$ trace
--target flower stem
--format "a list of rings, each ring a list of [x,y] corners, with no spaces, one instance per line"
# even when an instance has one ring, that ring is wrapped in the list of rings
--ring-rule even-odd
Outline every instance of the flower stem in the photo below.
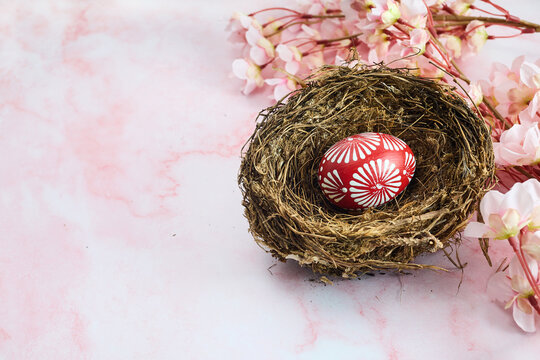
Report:
[[[314,15],[306,14],[302,17],[307,19],[316,18],[324,19],[329,18],[345,18],[345,15],[340,13],[336,13],[338,14],[324,15]]]
[[[513,168],[525,176],[530,179],[535,177],[530,174],[526,171],[520,166],[514,166]]]
[[[274,7],[270,8],[267,8],[248,14],[248,16],[253,16],[260,13],[270,11],[277,10],[284,11],[288,11],[298,15],[302,14],[301,13],[295,10],[289,8],[281,7]]]
[[[536,281],[531,274],[529,266],[525,260],[523,250],[521,249],[520,242],[515,236],[511,236],[508,240],[514,251],[524,271],[528,281],[535,295],[540,299],[540,290]]]
[[[500,11],[504,14],[505,18],[511,20],[519,20],[519,18],[512,15],[505,9],[502,7],[496,4],[495,4],[490,0],[479,0],[490,5],[496,9]]]
[[[540,316],[540,307],[538,303],[538,302],[534,296],[529,296],[527,299],[531,305],[536,311]]]
[[[339,38],[327,39],[316,40],[316,43],[319,44],[328,44],[328,43],[340,41],[345,40],[356,38],[361,35],[363,34],[361,33],[357,33],[352,35],[340,37]]]
[[[488,11],[475,6],[472,3],[469,8],[472,10],[476,10],[484,13],[489,15],[496,16],[505,16],[503,15],[502,15],[494,13]]]
[[[507,129],[512,128],[513,124],[500,114],[500,112],[492,105],[491,101],[487,99],[484,97],[482,101],[488,108],[493,114],[496,118],[500,120],[505,127]]]

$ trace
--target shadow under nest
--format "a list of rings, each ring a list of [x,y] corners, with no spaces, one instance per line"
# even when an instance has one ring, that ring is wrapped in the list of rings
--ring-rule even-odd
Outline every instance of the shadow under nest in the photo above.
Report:
[[[286,103],[280,103],[261,112],[254,132],[248,142],[239,173],[239,181],[244,197],[245,214],[256,242],[280,260],[293,259],[319,273],[351,277],[370,270],[435,268],[436,266],[412,263],[420,253],[437,251],[456,241],[455,234],[464,228],[470,215],[494,178],[494,162],[490,131],[485,124],[449,86],[409,74],[407,70],[360,66],[325,66],[307,80],[307,86],[293,93]],[[364,132],[380,132],[394,135],[405,141],[415,154],[417,166],[415,175],[404,192],[385,205],[356,212],[339,209],[326,200],[317,183],[318,164],[328,148],[345,137]]]

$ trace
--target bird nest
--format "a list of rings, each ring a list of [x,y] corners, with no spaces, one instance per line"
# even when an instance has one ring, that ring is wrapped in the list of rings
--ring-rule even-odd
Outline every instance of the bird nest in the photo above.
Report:
[[[494,159],[489,129],[452,88],[432,80],[415,76],[404,70],[389,69],[381,66],[371,67],[357,66],[325,66],[307,80],[306,86],[292,94],[286,103],[281,102],[261,112],[254,132],[243,155],[239,176],[246,216],[249,222],[250,230],[258,244],[280,260],[293,259],[319,273],[350,277],[370,270],[434,268],[434,265],[413,263],[414,258],[422,253],[438,251],[458,241],[456,233],[463,229],[470,215],[494,178]],[[416,173],[405,191],[385,205],[356,212],[340,209],[326,200],[317,183],[318,165],[325,151],[332,145],[345,137],[364,132],[380,132],[394,135],[405,141],[415,154],[417,162]]]

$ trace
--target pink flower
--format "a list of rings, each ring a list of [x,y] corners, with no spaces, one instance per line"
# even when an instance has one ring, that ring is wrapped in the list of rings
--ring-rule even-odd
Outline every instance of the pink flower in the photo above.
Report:
[[[426,30],[417,28],[410,31],[410,41],[404,41],[403,44],[405,46],[409,46],[402,51],[402,56],[407,56],[407,55],[419,52],[418,55],[420,55],[424,53],[426,49],[426,44],[429,39],[429,34]]]
[[[533,117],[538,109],[538,100],[535,89],[531,89],[523,84],[517,84],[519,85],[509,90],[507,98],[509,106],[508,111],[509,115],[518,115],[520,119],[529,120]]]
[[[302,53],[294,46],[288,46],[281,44],[279,44],[276,49],[279,58],[285,62],[285,69],[288,73],[292,74],[296,74],[300,67],[300,63],[302,59]]]
[[[510,69],[502,63],[493,63],[489,81],[490,88],[484,88],[484,93],[490,93],[495,98],[498,104],[497,109],[499,111],[505,116],[509,115],[508,109],[510,104],[508,97],[508,94],[511,89],[517,87],[520,75],[519,70],[524,60],[524,56],[515,58]]]
[[[249,26],[247,31],[245,35],[247,42],[251,47],[249,53],[250,57],[256,65],[263,65],[270,61],[275,55],[275,51],[274,46],[267,38],[263,36],[262,32],[262,28],[257,24],[249,24]]]
[[[494,143],[495,160],[497,164],[504,165],[537,165],[540,161],[540,131],[536,122],[531,124],[515,124],[509,129],[503,132],[498,143]]]
[[[519,113],[519,117],[522,122],[533,122],[536,116],[536,122],[538,122],[538,113],[540,109],[540,67],[530,62],[523,62],[520,68],[520,79],[523,86],[519,86],[518,88],[510,90],[509,94],[509,100],[519,105],[523,110]]]
[[[376,22],[384,24],[384,28],[390,26],[396,22],[401,16],[399,5],[393,0],[382,1],[380,0],[374,0],[373,5],[367,13],[367,19],[372,22]]]
[[[498,272],[491,277],[489,281],[487,290],[488,294],[492,299],[505,303],[505,309],[512,307],[514,320],[521,329],[527,332],[533,332],[536,330],[535,323],[535,311],[528,299],[534,297],[534,293],[516,256],[514,256],[509,265],[509,276],[502,272]],[[536,260],[525,255],[526,262],[535,281],[538,281],[538,264]]]
[[[413,62],[411,63],[409,67],[419,69],[415,73],[416,75],[420,75],[425,77],[436,78],[440,79],[444,77],[445,73],[440,69],[436,67],[429,63],[430,61],[428,58],[421,56],[419,57],[415,57]]]
[[[464,232],[465,236],[470,236],[486,238],[491,238],[499,240],[507,239],[513,236],[516,236],[522,227],[526,224],[517,210],[513,209],[507,209],[502,213],[493,213],[489,215],[487,224],[476,222],[472,222],[468,224]]]
[[[371,13],[371,9],[375,7],[375,4],[373,0],[341,0],[341,9],[347,18],[351,18],[358,17],[359,19],[363,19],[367,18],[368,13]]]
[[[477,54],[481,49],[484,45],[488,38],[488,34],[485,27],[481,21],[477,20],[473,20],[466,26],[465,32],[467,35],[465,39],[465,43],[472,54]]]
[[[235,12],[232,16],[225,30],[232,32],[228,39],[233,43],[245,43],[246,39],[245,40],[245,35],[248,28],[252,23],[257,21],[255,19],[244,14],[240,12]]]
[[[387,8],[381,13],[380,18],[383,24],[390,25],[394,24],[401,16],[401,13],[399,7],[394,1],[390,0],[388,0],[387,3]]]
[[[515,59],[512,65],[512,69],[509,69],[506,65],[499,63],[493,63],[489,79],[489,81],[482,82],[482,87],[484,94],[494,98],[497,105],[497,109],[504,117],[509,115],[508,109],[509,107],[508,93],[512,88],[516,87],[519,81],[519,68],[524,59],[524,55]]]
[[[497,104],[497,110],[504,116],[508,116],[514,119],[515,123],[519,120],[522,124],[540,123],[540,67],[536,64],[524,61],[524,56],[520,56],[513,61],[511,69],[502,64],[495,63],[492,70],[489,83],[484,83],[483,88],[484,92],[494,98]]]
[[[458,36],[445,34],[440,34],[439,39],[446,49],[448,53],[451,58],[457,58],[461,57],[462,51],[462,42],[460,38]]]
[[[475,0],[454,0],[456,1],[452,1],[448,4],[450,8],[460,15],[464,15],[469,11],[471,4],[473,4]]]
[[[427,10],[426,5],[423,0],[401,0],[400,5],[401,18],[407,21],[407,23],[419,29],[425,28],[427,19]]]
[[[375,62],[379,62],[385,60],[389,50],[390,42],[387,35],[380,29],[376,29],[372,34],[367,37],[367,43],[370,49],[368,56],[368,61],[372,63]]]
[[[540,206],[540,182],[534,178],[521,183],[517,183],[505,194],[495,190],[489,191],[482,199],[480,203],[480,212],[483,218],[487,223],[472,221],[468,224],[464,231],[465,236],[482,238],[483,237],[501,240],[516,236],[522,228],[528,225],[537,216],[535,208]]]
[[[256,87],[262,87],[264,84],[264,80],[261,75],[261,71],[259,66],[248,60],[244,59],[237,59],[232,62],[232,67],[234,75],[240,79],[246,80],[244,87],[242,91],[246,95],[250,94]]]
[[[274,86],[273,96],[276,101],[279,101],[286,97],[289,93],[297,88],[297,84],[295,80],[288,77],[284,78],[271,78],[264,81],[269,85]]]
[[[470,84],[470,88],[468,93],[473,103],[477,106],[482,102],[483,98],[482,90],[480,84],[477,82],[473,82]]]

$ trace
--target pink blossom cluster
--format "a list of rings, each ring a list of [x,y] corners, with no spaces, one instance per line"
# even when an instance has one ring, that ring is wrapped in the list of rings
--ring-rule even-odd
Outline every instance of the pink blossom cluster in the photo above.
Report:
[[[510,68],[502,64],[494,63],[489,81],[480,82],[484,96],[491,100],[493,104],[497,104],[496,109],[507,121],[509,129],[497,129],[494,135],[494,149],[497,164],[503,166],[536,166],[540,161],[540,59],[534,63],[525,61],[524,56],[517,57]]]
[[[508,241],[514,251],[514,255],[508,266],[508,273],[501,271],[492,276],[488,284],[488,292],[493,299],[503,302],[506,309],[512,308],[514,320],[524,331],[531,332],[536,331],[535,320],[540,313],[540,307],[538,303],[540,296],[539,264],[540,260],[540,182],[534,178],[521,183],[517,183],[505,194],[495,190],[488,192],[480,203],[480,214],[485,222],[469,222],[463,234],[468,236]]]
[[[339,5],[328,2],[323,3],[307,1],[299,5],[299,10],[277,8],[262,12],[283,13],[274,17],[269,17],[262,21],[257,13],[248,15],[238,12],[234,14],[228,27],[231,32],[230,41],[241,45],[241,57],[233,61],[233,73],[238,78],[244,80],[243,93],[247,95],[257,88],[272,87],[274,98],[279,100],[299,86],[300,78],[305,77],[313,70],[331,61],[331,57],[335,57],[338,53],[344,56],[346,47],[350,44],[351,38],[344,34],[341,25],[342,19],[331,14],[339,13]]]
[[[295,8],[268,8],[248,14],[236,12],[229,23],[230,41],[240,45],[239,56],[233,63],[233,74],[244,82],[243,93],[247,95],[258,88],[272,88],[275,100],[279,100],[302,84],[301,79],[323,64],[340,64],[348,55],[350,50],[354,48],[362,62],[369,63],[388,62],[401,59],[396,65],[417,69],[417,74],[444,79],[446,73],[460,77],[454,61],[476,54],[488,40],[497,37],[488,34],[487,29],[500,24],[501,19],[507,19],[508,23],[503,25],[515,28],[518,33],[531,32],[531,28],[489,0],[477,0],[493,11],[486,10],[475,5],[473,0],[298,0]],[[494,17],[473,17],[475,13],[482,15],[488,14]]]

